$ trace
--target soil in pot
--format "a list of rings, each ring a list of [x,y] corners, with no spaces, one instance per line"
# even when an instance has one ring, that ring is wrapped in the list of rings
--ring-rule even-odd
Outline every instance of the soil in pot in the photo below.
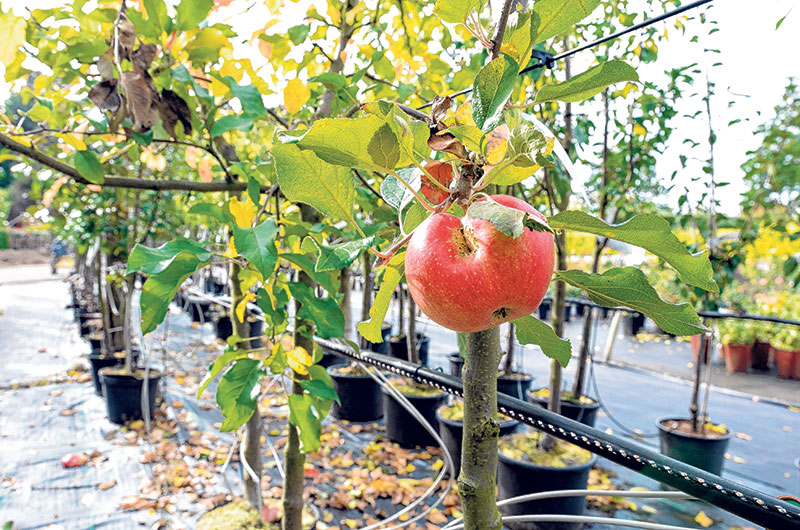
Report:
[[[383,390],[383,407],[387,438],[405,447],[436,445],[436,441],[423,425],[390,395]],[[401,380],[392,381],[395,386],[433,427],[437,430],[436,410],[445,403],[447,397],[446,393],[426,385],[417,384]]]
[[[256,510],[242,499],[235,499],[201,515],[196,524],[197,530],[280,530],[281,526],[282,510],[280,499],[264,499],[263,520]],[[303,511],[302,520],[303,530],[309,530],[315,526],[318,516],[312,508],[305,506]]]
[[[706,422],[702,433],[693,433],[690,419],[660,418],[656,423],[659,433],[661,453],[665,455],[690,465],[718,475],[721,473],[724,463],[724,457],[732,432],[723,425]]]
[[[796,351],[790,351],[774,348],[771,349],[773,355],[773,359],[775,363],[779,377],[785,379],[800,379],[800,350]]]
[[[329,366],[328,371],[333,381],[333,386],[339,397],[339,403],[333,402],[331,410],[331,414],[338,419],[356,422],[363,422],[374,421],[382,417],[383,411],[380,387],[360,366],[354,364],[340,365]]]
[[[561,410],[560,414],[565,417],[590,426],[594,426],[599,408],[599,403],[595,400],[587,396],[581,396],[579,400],[575,400],[569,392],[561,392]],[[550,395],[549,389],[545,388],[540,389],[527,392],[528,401],[543,408],[547,408]]]
[[[403,360],[408,360],[408,349],[406,337],[404,335],[393,337],[389,340],[389,355],[392,357]],[[421,365],[427,365],[430,340],[429,336],[418,333],[417,336],[417,349],[419,356]]]
[[[464,414],[463,401],[458,400],[449,406],[445,405],[437,409],[436,413],[436,417],[439,424],[439,432],[453,460],[455,469],[454,476],[458,476],[460,469],[463,435],[463,418]],[[499,426],[500,430],[499,435],[504,436],[513,433],[517,428],[520,422],[504,415],[498,413]]]
[[[747,345],[727,344],[723,346],[723,350],[726,366],[728,373],[746,373],[749,365],[750,365],[752,345]]]
[[[118,368],[105,368],[99,371],[99,376],[106,404],[109,420],[118,424],[123,424],[128,421],[142,419],[143,415],[141,397],[145,374],[144,370],[137,370],[132,374]],[[152,418],[155,407],[155,403],[158,392],[158,386],[161,376],[160,372],[150,369],[148,381],[149,413]]]
[[[450,374],[454,376],[460,378],[463,368],[464,363],[464,359],[459,352],[453,352],[448,357],[450,370]]]
[[[382,341],[378,343],[372,343],[368,341],[366,343],[365,349],[376,353],[389,354],[389,339],[391,335],[392,327],[391,323],[387,322],[383,322],[381,329],[381,333]]]
[[[756,370],[763,371],[767,371],[769,368],[769,364],[770,346],[769,342],[765,342],[758,340],[756,340],[752,347],[751,358],[752,362],[751,367]]]
[[[589,452],[576,446],[557,440],[550,451],[544,452],[538,447],[543,433],[535,432],[517,433],[501,438],[498,445],[499,450],[498,469],[498,498],[502,500],[522,495],[547,491],[567,489],[586,489],[591,469],[598,458]],[[519,503],[500,508],[502,515],[553,514],[580,515],[585,511],[586,497],[565,497]],[[581,527],[579,523],[507,523],[508,527],[514,530],[544,529],[561,530],[571,530]]]
[[[524,399],[525,394],[528,390],[534,378],[530,374],[519,372],[506,373],[504,372],[499,372],[497,382],[497,391],[518,399]]]

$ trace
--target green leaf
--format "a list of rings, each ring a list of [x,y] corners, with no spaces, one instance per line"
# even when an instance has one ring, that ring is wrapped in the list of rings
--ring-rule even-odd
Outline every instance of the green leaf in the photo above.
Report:
[[[235,225],[233,227],[235,249],[239,255],[244,256],[262,275],[264,279],[269,278],[275,267],[277,260],[277,251],[274,240],[280,229],[273,219],[269,218],[254,228],[241,228]]]
[[[334,400],[339,402],[339,397],[334,388],[323,381],[318,379],[316,380],[309,380],[301,381],[301,387],[312,395],[324,399]]]
[[[261,361],[247,358],[237,360],[223,376],[217,388],[216,400],[225,419],[219,429],[223,432],[229,432],[234,431],[246,423],[257,408],[257,400],[261,387],[261,378],[267,373],[261,367]]]
[[[322,83],[324,85],[338,90],[347,88],[348,83],[347,78],[341,74],[330,72],[326,72],[308,79],[309,81]]]
[[[550,226],[555,229],[563,229],[590,233],[642,247],[670,264],[678,273],[681,280],[690,285],[698,287],[710,292],[719,292],[719,288],[713,279],[713,272],[707,251],[696,254],[690,254],[685,247],[671,231],[669,223],[660,216],[652,214],[640,214],[621,224],[610,225],[599,219],[579,211],[566,211],[549,218]]]
[[[392,296],[397,286],[400,282],[404,274],[404,268],[405,252],[400,252],[393,257],[385,267],[383,274],[383,278],[378,292],[369,311],[370,319],[359,323],[357,327],[358,332],[369,341],[373,343],[378,343],[382,342],[381,328],[390,304]]]
[[[610,307],[628,307],[644,314],[655,321],[663,331],[677,335],[694,335],[708,331],[692,307],[687,303],[673,304],[663,301],[649,283],[645,275],[640,269],[632,267],[610,269],[601,274],[592,274],[579,270],[556,271],[555,276],[567,283],[586,291],[592,301],[598,304]]]
[[[228,348],[221,354],[209,365],[208,370],[198,387],[196,394],[198,400],[208,386],[229,364],[238,359],[247,358],[247,351]]]
[[[565,102],[574,102],[586,100],[599,93],[611,84],[624,81],[638,81],[638,75],[634,69],[625,62],[617,60],[612,60],[600,64],[562,83],[543,86],[537,93],[533,103],[541,103],[558,100]]]
[[[288,295],[284,289],[274,289],[273,291],[275,298],[274,302],[263,286],[257,290],[257,306],[261,308],[265,315],[271,322],[273,327],[279,326],[283,324],[287,321],[287,307],[289,300]]]
[[[474,9],[479,9],[482,4],[481,0],[437,0],[434,9],[434,13],[438,16],[445,22],[456,24],[465,22],[468,15]]]
[[[290,424],[298,428],[300,440],[300,451],[303,453],[309,453],[318,450],[320,446],[321,426],[322,418],[315,415],[311,408],[313,400],[309,394],[289,394],[289,420]]]
[[[478,153],[486,154],[485,151],[487,144],[487,140],[485,134],[478,127],[471,125],[465,125],[461,126],[452,126],[447,129],[452,135],[466,147],[472,151]]]
[[[170,19],[167,12],[167,8],[163,0],[144,0],[144,6],[147,12],[147,19],[155,23],[155,24],[162,32],[166,32],[171,28]]]
[[[286,144],[276,144],[272,151],[276,167],[278,183],[287,199],[293,202],[303,202],[313,207],[325,216],[338,220],[352,219],[355,194],[355,184],[349,169],[341,166],[333,166],[323,161],[312,151],[299,149],[296,145]]]
[[[298,25],[292,27],[288,29],[288,35],[293,44],[298,45],[302,44],[306,39],[311,29],[309,25]]]
[[[507,54],[503,54],[483,67],[475,77],[473,85],[473,118],[477,126],[484,132],[489,132],[502,123],[504,106],[513,91],[519,70],[518,64]]]
[[[399,179],[392,175],[387,175],[380,186],[380,193],[385,202],[397,210],[401,210],[414,199],[414,195]],[[416,191],[419,191],[421,183],[421,172],[414,168],[407,168],[396,171],[398,175]]]
[[[492,199],[486,199],[478,201],[472,203],[467,210],[467,216],[473,219],[482,219],[491,223],[501,232],[509,237],[516,238],[522,235],[526,226],[532,230],[552,232],[549,226],[540,219],[526,212],[500,204]]]
[[[334,298],[318,298],[313,288],[305,284],[297,282],[289,282],[289,289],[295,300],[301,304],[298,314],[299,318],[313,322],[316,327],[316,334],[321,338],[326,339],[344,336],[344,316],[341,309]]]
[[[403,230],[408,234],[410,233],[430,216],[431,212],[425,208],[420,202],[414,202],[408,209],[404,218],[403,219]]]
[[[571,358],[572,350],[570,341],[560,338],[549,325],[529,315],[513,321],[516,337],[521,345],[533,344],[539,346],[544,354],[550,358],[555,359],[562,367],[566,368]]]
[[[102,184],[104,181],[104,171],[101,163],[93,152],[86,150],[75,151],[73,158],[73,162],[76,169],[82,178],[93,184]]]
[[[234,220],[227,208],[211,203],[199,203],[192,206],[188,212],[190,214],[210,216],[223,224],[233,224]]]
[[[600,4],[600,0],[538,0],[533,4],[532,25],[531,31],[533,36],[531,40],[535,43],[542,42],[564,33],[587,16]]]
[[[169,306],[181,284],[204,263],[193,253],[189,251],[181,251],[174,257],[166,268],[158,274],[150,275],[143,285],[140,303],[142,320],[141,325],[143,335],[153,331],[164,318]]]
[[[254,205],[259,205],[261,201],[260,183],[253,177],[249,175],[247,189],[248,195]]]
[[[240,85],[231,81],[229,86],[233,95],[237,97],[242,107],[243,113],[251,118],[261,116],[266,114],[267,110],[263,103],[262,94],[254,85]],[[229,77],[225,79],[232,80]]]
[[[212,255],[201,245],[191,240],[184,238],[178,238],[164,244],[157,248],[150,248],[140,244],[136,244],[129,256],[125,274],[128,275],[134,272],[140,272],[150,275],[158,274],[166,270],[180,252],[188,252],[192,254],[201,262],[208,262]]]
[[[217,137],[228,131],[236,129],[246,131],[251,130],[254,124],[254,119],[248,115],[227,115],[216,120],[213,124],[210,130],[211,137]]]
[[[214,0],[182,0],[176,8],[176,30],[181,31],[196,28],[207,16],[214,4]]]
[[[280,257],[292,263],[307,274],[318,284],[330,293],[335,293],[339,291],[339,286],[330,272],[323,272],[317,271],[314,261],[308,255],[296,253],[281,253]]]
[[[314,238],[309,238],[317,248],[319,252],[315,268],[315,272],[320,272],[336,270],[340,270],[350,266],[356,260],[360,254],[374,244],[377,238],[376,236],[359,239],[331,246],[319,244]]]

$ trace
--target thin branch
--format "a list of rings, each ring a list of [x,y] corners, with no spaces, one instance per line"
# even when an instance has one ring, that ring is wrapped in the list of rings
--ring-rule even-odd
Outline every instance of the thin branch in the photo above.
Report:
[[[363,175],[357,169],[353,169],[353,170],[357,177],[367,189],[375,195],[378,199],[383,199],[383,197],[368,183]]]
[[[511,9],[516,0],[505,0],[495,36],[492,42],[492,60],[498,58],[501,50],[503,39]]]
[[[147,180],[135,178],[107,176],[101,186],[112,188],[122,188],[141,189],[159,191],[167,190],[204,192],[243,191],[247,189],[247,182],[227,182],[223,181],[211,182],[200,182],[181,180]],[[43,165],[70,177],[78,183],[88,185],[92,183],[82,177],[75,168],[34,148],[20,143],[0,133],[0,145],[25,156]],[[267,186],[261,186],[262,192],[268,192],[271,188]]]

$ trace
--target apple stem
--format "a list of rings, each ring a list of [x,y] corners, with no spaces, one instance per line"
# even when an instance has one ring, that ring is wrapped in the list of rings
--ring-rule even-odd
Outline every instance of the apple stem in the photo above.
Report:
[[[466,334],[465,362],[462,377],[464,389],[464,414],[461,469],[458,479],[458,485],[463,507],[465,530],[499,530],[503,527],[501,517],[496,505],[496,478],[499,426],[497,418],[497,371],[502,354],[499,327],[495,326],[487,330]]]

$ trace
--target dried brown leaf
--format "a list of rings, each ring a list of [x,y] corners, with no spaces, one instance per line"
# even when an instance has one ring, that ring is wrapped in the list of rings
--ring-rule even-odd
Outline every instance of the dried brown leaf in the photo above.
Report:
[[[148,72],[148,71],[157,51],[157,46],[152,44],[141,44],[131,55],[131,61],[134,67],[134,70],[140,73]]]
[[[102,110],[112,113],[116,113],[119,109],[122,103],[120,96],[117,90],[117,79],[110,79],[104,80],[94,85],[90,90],[88,96],[89,100]]]
[[[158,102],[158,109],[164,128],[172,138],[176,137],[174,128],[177,123],[181,122],[185,134],[191,134],[192,129],[190,109],[185,101],[172,90],[164,89]]]
[[[125,93],[127,110],[129,114],[133,118],[134,126],[133,130],[138,133],[142,133],[148,131],[157,121],[157,113],[156,102],[157,94],[152,86],[152,81],[147,73],[142,74],[135,72],[123,72],[121,80],[121,87]]]

